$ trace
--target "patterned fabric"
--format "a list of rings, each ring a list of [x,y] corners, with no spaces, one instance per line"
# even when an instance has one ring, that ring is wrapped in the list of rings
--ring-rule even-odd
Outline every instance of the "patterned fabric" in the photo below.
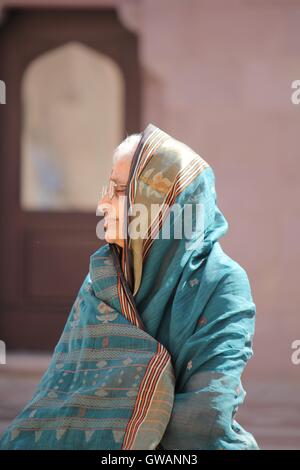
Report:
[[[151,203],[157,205],[152,217],[142,218],[143,236],[129,239],[122,251],[116,244],[105,244],[90,256],[89,271],[80,288],[51,361],[31,400],[5,431],[0,442],[1,449],[193,449],[259,449],[254,437],[235,420],[236,413],[246,394],[241,382],[241,376],[248,361],[253,355],[252,345],[256,310],[246,272],[239,264],[224,253],[218,240],[228,231],[227,221],[216,205],[215,177],[211,166],[189,147],[150,123],[144,131],[132,162],[127,193],[129,204],[141,203],[150,208]],[[193,231],[180,238],[176,236],[176,230],[183,227],[188,217],[193,226]],[[184,209],[188,203],[194,210],[187,216]],[[169,238],[164,236],[164,229],[169,226]],[[129,214],[128,222],[134,221],[134,214]],[[200,223],[196,214],[200,206]],[[177,212],[169,210],[177,205]]]

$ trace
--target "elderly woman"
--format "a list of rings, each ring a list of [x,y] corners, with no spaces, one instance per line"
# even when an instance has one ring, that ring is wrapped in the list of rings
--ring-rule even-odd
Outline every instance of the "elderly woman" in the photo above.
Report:
[[[104,214],[105,244],[90,256],[89,271],[80,289],[50,363],[31,400],[6,430],[0,442],[1,449],[186,449],[191,450],[214,449],[259,449],[255,439],[234,418],[246,394],[241,382],[241,376],[248,361],[253,355],[252,345],[256,310],[246,272],[238,263],[225,254],[218,240],[227,232],[228,223],[216,204],[215,178],[211,166],[189,147],[150,123],[142,133],[130,136],[116,149],[108,190],[105,190],[99,206]]]

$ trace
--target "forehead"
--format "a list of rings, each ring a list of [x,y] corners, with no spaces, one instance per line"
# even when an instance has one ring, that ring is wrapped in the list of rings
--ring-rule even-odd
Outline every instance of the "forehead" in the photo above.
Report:
[[[129,176],[131,161],[130,159],[126,158],[121,158],[113,165],[110,176],[110,179],[118,183],[126,184],[128,180]]]

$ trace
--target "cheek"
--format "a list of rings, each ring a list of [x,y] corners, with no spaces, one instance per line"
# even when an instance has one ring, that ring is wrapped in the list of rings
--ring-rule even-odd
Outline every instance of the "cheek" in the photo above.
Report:
[[[123,212],[120,212],[118,217],[118,221],[120,225],[121,224],[122,225],[124,220],[124,216]]]
[[[123,223],[124,219],[125,202],[120,201],[117,206],[116,211],[117,217],[119,220],[119,221]]]
[[[113,212],[115,215],[117,219],[121,217],[123,217],[124,205],[117,200],[113,202],[112,206]]]

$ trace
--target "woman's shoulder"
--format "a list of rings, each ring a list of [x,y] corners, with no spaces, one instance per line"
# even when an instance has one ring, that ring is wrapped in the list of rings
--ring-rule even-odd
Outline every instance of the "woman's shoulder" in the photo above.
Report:
[[[248,295],[252,296],[250,282],[248,274],[245,267],[239,262],[233,258],[227,253],[223,249],[219,242],[216,242],[210,254],[211,258],[209,261],[210,255],[208,258],[208,262],[210,262],[210,268],[219,273],[219,280],[218,285],[219,289],[221,286],[233,289],[235,293],[243,292],[243,294],[248,293]]]

